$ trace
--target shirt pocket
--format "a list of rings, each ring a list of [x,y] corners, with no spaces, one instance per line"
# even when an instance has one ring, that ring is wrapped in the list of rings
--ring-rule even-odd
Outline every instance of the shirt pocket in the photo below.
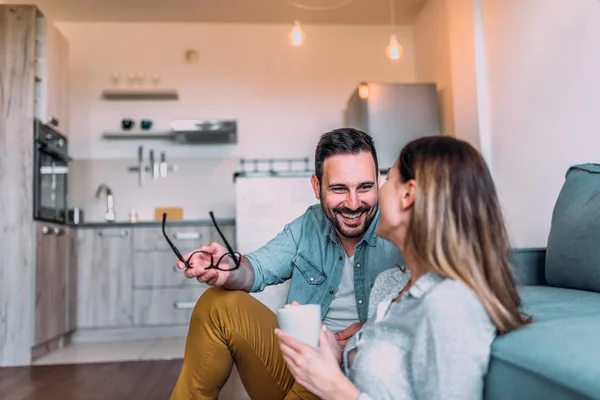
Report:
[[[319,285],[326,280],[327,276],[324,272],[315,266],[302,252],[298,252],[292,262],[295,270],[297,270],[303,277],[309,285]]]

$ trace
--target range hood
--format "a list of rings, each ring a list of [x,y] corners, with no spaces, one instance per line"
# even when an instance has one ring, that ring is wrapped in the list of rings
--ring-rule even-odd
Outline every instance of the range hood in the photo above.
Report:
[[[180,119],[171,122],[171,131],[175,142],[182,144],[233,144],[237,143],[237,121],[233,120],[210,120],[188,119]]]

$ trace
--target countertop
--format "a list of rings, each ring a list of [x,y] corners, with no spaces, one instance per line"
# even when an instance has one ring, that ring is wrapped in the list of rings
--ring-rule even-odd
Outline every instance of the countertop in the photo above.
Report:
[[[152,220],[146,220],[133,223],[127,220],[123,220],[121,221],[108,222],[106,221],[88,221],[78,224],[67,223],[67,225],[71,227],[84,228],[123,228],[146,227],[162,227],[162,221]],[[212,226],[213,224],[212,219],[185,219],[183,220],[167,220],[166,227],[185,226]],[[217,224],[220,226],[235,226],[235,219],[231,219],[216,219]]]

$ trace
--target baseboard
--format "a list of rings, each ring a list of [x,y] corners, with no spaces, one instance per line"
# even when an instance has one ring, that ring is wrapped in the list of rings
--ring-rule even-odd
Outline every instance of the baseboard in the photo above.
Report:
[[[74,332],[71,340],[75,343],[102,342],[112,341],[133,340],[147,340],[158,339],[181,338],[186,338],[189,326],[187,325],[180,326],[148,326],[128,327],[116,328],[94,329],[80,329]]]
[[[31,351],[31,358],[32,362],[50,353],[69,345],[72,341],[73,337],[73,332],[66,334],[50,340],[44,343],[39,344],[33,347]]]

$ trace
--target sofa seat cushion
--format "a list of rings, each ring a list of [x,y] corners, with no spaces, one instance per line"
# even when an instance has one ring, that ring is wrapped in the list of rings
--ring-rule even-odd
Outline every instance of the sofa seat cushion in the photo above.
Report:
[[[550,319],[533,323],[495,340],[493,344],[489,371],[486,378],[485,393],[486,399],[600,399],[600,364],[599,360],[600,350],[600,316],[591,315],[562,319]]]
[[[541,322],[551,320],[582,316],[595,315],[600,316],[600,293],[580,290],[567,289],[545,286],[521,286],[518,289],[522,302],[522,311],[527,314],[532,316],[535,322]]]
[[[486,399],[600,399],[600,363],[598,359],[600,352],[600,293],[544,286],[519,286],[518,290],[522,300],[522,311],[533,317],[533,323],[502,337],[497,338],[493,343],[489,371],[486,378],[485,393]]]

